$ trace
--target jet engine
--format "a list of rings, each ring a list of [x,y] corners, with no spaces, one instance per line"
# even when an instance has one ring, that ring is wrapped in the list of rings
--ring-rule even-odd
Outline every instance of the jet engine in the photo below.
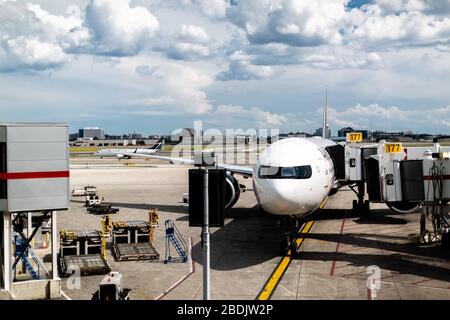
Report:
[[[232,175],[228,174],[226,177],[225,198],[225,209],[227,210],[231,208],[235,205],[238,200],[240,196],[240,187],[237,179]]]
[[[404,201],[402,202],[390,202],[386,203],[389,208],[394,211],[400,213],[404,214],[409,213],[416,212],[419,207],[418,203],[412,202],[408,202]]]

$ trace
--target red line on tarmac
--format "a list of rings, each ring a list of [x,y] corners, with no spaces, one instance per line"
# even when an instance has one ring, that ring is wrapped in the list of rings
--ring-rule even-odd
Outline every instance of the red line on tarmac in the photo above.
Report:
[[[341,242],[337,241],[335,252],[335,255],[333,260],[332,265],[330,272],[330,276],[333,276],[336,266],[336,254],[337,254],[339,250],[340,243]],[[344,228],[345,223],[345,219],[343,219],[340,230],[340,236],[342,236]]]
[[[342,277],[349,277],[354,275],[361,274],[365,273],[365,271],[361,271],[357,272],[348,274],[342,275]]]
[[[367,298],[368,300],[372,300],[372,298],[371,289],[367,288]]]
[[[424,279],[422,280],[410,283],[410,285],[414,285],[429,281],[432,279]]]
[[[423,180],[439,180],[442,178],[439,176],[434,176],[436,177],[430,176],[423,176]],[[450,179],[450,175],[444,175],[441,177],[445,180],[449,180]]]
[[[193,259],[191,254],[191,269],[189,273],[184,276],[176,282],[170,287],[165,291],[157,297],[156,296],[155,300],[159,300],[163,298],[178,286],[195,272],[195,263]],[[190,246],[190,252],[192,252],[192,239],[190,236],[189,240]]]
[[[55,178],[64,178],[69,177],[70,174],[69,171],[49,171],[47,172],[18,172],[4,173],[0,173],[0,180],[8,180],[29,179],[34,179]]]

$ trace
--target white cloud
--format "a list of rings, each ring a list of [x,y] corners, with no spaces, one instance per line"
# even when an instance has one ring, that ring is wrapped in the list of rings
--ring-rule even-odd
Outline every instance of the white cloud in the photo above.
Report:
[[[207,75],[188,67],[172,66],[165,76],[164,80],[167,86],[166,96],[176,96],[178,107],[182,108],[184,112],[199,114],[207,112],[211,110],[212,106],[203,89],[211,84],[213,79]]]
[[[42,70],[53,69],[61,67],[69,58],[66,53],[74,48],[85,44],[89,37],[87,30],[83,27],[79,12],[73,11],[66,17],[62,16],[52,15],[45,11],[40,6],[29,3],[20,3],[13,1],[4,1],[0,6],[0,50],[0,71],[13,71],[17,69],[24,70]]]
[[[349,126],[358,129],[366,128],[376,130],[398,130],[413,129],[417,132],[417,128],[433,126],[437,129],[447,126],[449,122],[445,119],[450,119],[450,106],[439,108],[423,108],[419,109],[401,108],[394,106],[388,107],[384,107],[375,103],[365,106],[360,104],[340,110],[333,108],[329,108],[329,120],[330,124],[340,127],[344,127]]]
[[[159,22],[145,7],[130,7],[131,0],[91,0],[85,11],[74,5],[68,7],[66,15],[54,15],[43,9],[38,5],[29,2],[25,3],[16,2],[11,0],[4,0],[0,5],[0,37],[1,63],[9,65],[0,68],[4,71],[14,71],[15,68],[41,71],[60,67],[66,62],[70,60],[70,56],[80,53],[98,55],[124,56],[138,54],[142,49],[150,47],[150,42],[155,32],[159,30]]]
[[[211,53],[209,47],[203,45],[192,43],[187,43],[181,42],[183,43],[178,43],[171,46],[167,52],[167,57],[178,60],[195,60],[208,57]]]
[[[274,75],[274,71],[271,66],[259,65],[254,65],[251,61],[253,57],[248,55],[243,51],[237,51],[229,56],[230,63],[227,71],[222,72],[218,74],[216,78],[221,81],[236,80],[244,80],[263,79],[272,77]]]
[[[450,104],[449,106],[441,108],[437,108],[429,110],[429,114],[435,117],[437,117],[442,118],[442,117],[450,119]]]
[[[70,48],[71,45],[81,43],[86,41],[88,37],[86,30],[82,26],[82,21],[79,10],[72,10],[68,16],[63,16],[53,15],[44,10],[38,5],[30,3],[21,3],[13,1],[5,1],[0,7],[0,19],[2,22],[0,25],[0,40],[10,39],[22,36],[36,38],[43,42],[49,42],[57,44],[65,48]]]
[[[207,32],[201,27],[193,25],[182,24],[179,32],[174,37],[176,41],[165,50],[168,58],[179,60],[197,60],[207,58],[213,55],[213,51],[212,46],[213,44]]]
[[[62,48],[52,43],[46,42],[42,42],[35,38],[18,37],[13,39],[6,40],[0,48],[0,72],[14,71],[20,69],[29,69],[38,70],[55,69],[60,67],[68,60],[67,55],[63,52]]]
[[[368,53],[357,51],[349,52],[336,47],[335,54],[313,54],[304,58],[301,62],[309,65],[313,67],[327,69],[338,69],[342,68],[353,69],[357,68],[364,69],[377,69],[382,67],[383,63],[382,59],[378,53],[374,52]]]
[[[365,106],[359,104],[342,110],[337,110],[333,108],[329,108],[329,119],[330,123],[340,126],[348,126],[356,128],[365,128],[378,129],[395,126],[395,125],[400,126],[407,124],[410,119],[410,112],[408,111],[402,110],[395,106],[389,107],[383,107],[377,104],[372,104]]]
[[[450,11],[450,2],[447,0],[376,0],[376,3],[380,8],[384,14],[394,14],[403,11],[418,11],[423,12],[429,14],[434,14],[438,15],[443,14],[448,14]]]
[[[412,47],[433,47],[445,52],[450,42],[450,2],[446,0],[377,0],[356,8],[348,8],[349,0],[248,0],[235,2],[226,10],[227,17],[238,29],[243,31],[249,43],[232,41],[233,51],[243,50],[252,56],[251,61],[255,65],[306,64],[311,67],[326,69],[352,68],[365,69],[377,69],[385,66],[381,53],[395,50],[399,52]]]
[[[294,64],[301,65],[305,65],[316,68],[325,69],[378,69],[384,66],[383,60],[379,53],[375,52],[366,52],[357,47],[348,46],[344,47],[340,46],[333,46],[321,47],[319,51],[315,48],[305,48],[291,47],[285,44],[272,43],[264,45],[253,45],[248,47],[247,51],[252,57],[252,63],[259,65],[290,65]]]
[[[450,45],[437,45],[436,48],[438,51],[445,52],[450,52]]]
[[[207,32],[201,27],[193,25],[190,25],[182,24],[180,32],[177,37],[181,42],[196,43],[202,44],[207,43],[211,40]]]
[[[227,14],[230,20],[245,31],[251,43],[264,44],[273,42],[284,43],[294,46],[315,46],[323,44],[338,44],[342,42],[342,37],[340,30],[347,17],[345,6],[348,0],[248,0],[244,1],[238,1],[236,5],[232,6],[228,9]]]
[[[280,126],[287,122],[287,118],[282,115],[277,114],[266,111],[256,107],[254,107],[247,109],[239,105],[221,105],[217,107],[215,114],[220,117],[231,117],[236,121],[255,122],[258,126],[269,127],[274,127]]]
[[[420,6],[416,4],[416,10],[410,9],[414,5],[409,1],[409,6],[398,4],[400,8],[406,7],[402,10],[394,8],[388,10],[383,7],[384,3],[380,4],[376,3],[366,7],[365,11],[359,10],[353,10],[350,14],[354,26],[353,31],[348,34],[349,41],[358,41],[368,46],[381,45],[388,46],[421,46],[423,45],[432,46],[450,41],[450,19],[446,16],[442,17],[434,15],[429,15],[417,10]],[[396,2],[392,2],[391,6],[395,6]],[[421,1],[415,1],[418,3],[425,4]]]
[[[191,6],[195,6],[204,14],[211,17],[218,18],[224,18],[226,13],[227,8],[229,7],[228,0],[181,0],[182,4]]]
[[[140,6],[131,7],[131,0],[116,0],[112,1],[106,0],[92,0],[86,9],[86,24],[91,31],[95,40],[95,49],[98,53],[108,55],[125,56],[134,55],[140,52],[143,48],[149,47],[152,37],[159,29],[159,21],[152,13],[145,8]]]
[[[379,44],[384,41],[397,41],[402,40],[402,45],[433,45],[437,43],[448,42],[450,35],[450,19],[443,13],[450,12],[450,2],[443,0],[436,1],[426,0],[378,0],[359,8],[347,9],[348,0],[248,0],[238,2],[227,10],[227,17],[237,26],[244,30],[250,42],[256,44],[279,43],[303,47],[325,45],[339,45],[357,41],[360,46]]]
[[[137,74],[143,77],[147,77],[153,75],[158,69],[158,67],[151,67],[147,65],[140,65],[136,67],[135,70]]]
[[[213,80],[209,74],[200,70],[177,63],[164,61],[160,58],[154,57],[157,68],[152,74],[143,78],[140,77],[142,88],[142,94],[141,98],[129,100],[126,104],[127,108],[131,108],[132,114],[151,115],[155,115],[157,111],[161,114],[203,114],[212,110],[212,105],[205,92],[205,88],[212,84]],[[135,73],[137,68],[143,65],[138,62],[132,61],[132,58],[127,58],[127,62],[120,66],[128,73]],[[147,67],[151,70],[154,68]]]
[[[385,14],[393,14],[397,12],[404,11],[424,11],[427,6],[426,1],[418,0],[376,0],[376,4],[381,10]]]
[[[174,102],[174,99],[169,97],[162,97],[160,98],[150,98],[143,100],[143,103],[148,106],[161,105],[166,105],[170,104]]]

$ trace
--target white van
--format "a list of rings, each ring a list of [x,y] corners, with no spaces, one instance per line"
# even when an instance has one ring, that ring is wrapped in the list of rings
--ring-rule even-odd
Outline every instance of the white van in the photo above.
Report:
[[[97,188],[94,186],[85,186],[84,188],[86,196],[87,195],[97,195]]]
[[[84,196],[86,195],[85,188],[83,187],[76,187],[74,188],[73,188],[71,193],[73,197],[74,196]]]

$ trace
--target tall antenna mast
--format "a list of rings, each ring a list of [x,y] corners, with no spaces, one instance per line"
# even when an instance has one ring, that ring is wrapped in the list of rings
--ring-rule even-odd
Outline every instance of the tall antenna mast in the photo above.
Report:
[[[328,94],[327,83],[326,81],[326,86],[325,91],[326,89],[325,101],[325,105],[323,109],[323,117],[322,134],[322,138],[326,139],[327,137],[327,117],[328,99]]]

